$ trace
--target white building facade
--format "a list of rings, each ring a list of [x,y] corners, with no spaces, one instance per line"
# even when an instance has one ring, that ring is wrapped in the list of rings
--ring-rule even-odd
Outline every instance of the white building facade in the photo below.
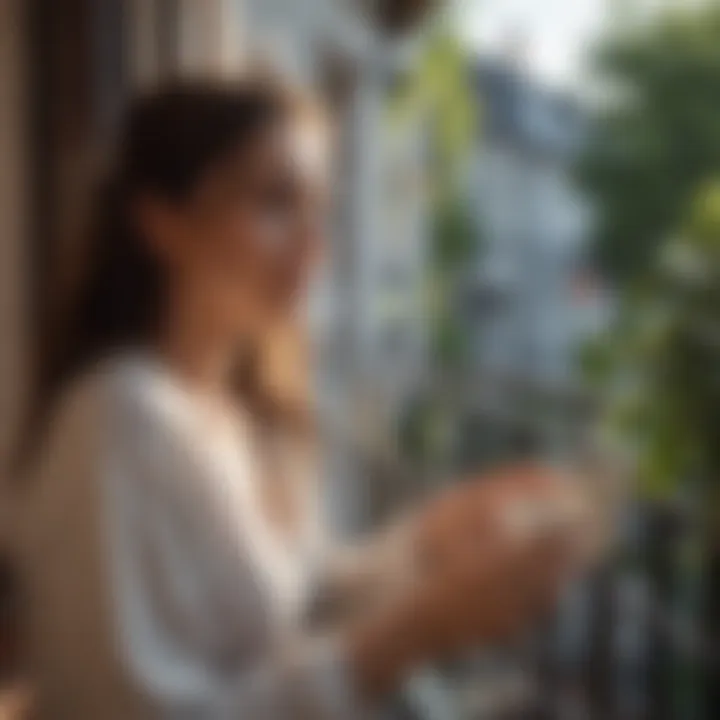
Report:
[[[577,380],[577,352],[582,343],[604,325],[609,302],[592,268],[589,245],[593,220],[591,209],[572,178],[573,166],[588,131],[587,119],[576,100],[533,83],[525,74],[502,62],[481,64],[476,68],[475,84],[483,120],[474,171],[473,190],[483,242],[476,272],[476,287],[481,296],[492,297],[491,311],[478,318],[477,355],[480,366],[551,384],[571,384]]]

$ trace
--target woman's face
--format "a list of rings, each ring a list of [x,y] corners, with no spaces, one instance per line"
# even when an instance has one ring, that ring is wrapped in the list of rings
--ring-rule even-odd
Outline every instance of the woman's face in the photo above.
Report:
[[[325,222],[325,195],[326,163],[324,139],[318,127],[287,124],[263,131],[252,141],[214,167],[199,184],[189,201],[178,207],[166,208],[154,236],[159,239],[161,254],[170,267],[171,290],[176,300],[198,302],[209,321],[225,331],[239,334],[259,332],[294,311],[302,295],[322,241]]]

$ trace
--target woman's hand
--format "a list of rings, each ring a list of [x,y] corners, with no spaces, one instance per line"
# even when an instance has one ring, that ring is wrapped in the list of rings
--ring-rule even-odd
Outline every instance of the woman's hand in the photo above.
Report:
[[[574,566],[578,535],[584,515],[573,485],[552,470],[529,466],[503,469],[483,478],[458,484],[425,507],[415,519],[415,539],[419,562],[414,585],[381,612],[368,619],[351,634],[351,653],[361,685],[372,695],[394,687],[403,674],[419,663],[440,659],[480,644],[512,638],[551,607]]]
[[[578,548],[589,513],[589,507],[576,482],[567,479],[555,470],[535,465],[519,465],[502,468],[488,475],[458,483],[428,504],[415,518],[415,539],[419,570],[424,573],[437,572],[454,563],[467,552],[476,553],[478,548],[495,545],[501,538],[509,536],[523,537],[529,542],[550,534],[564,533],[568,543]]]
[[[560,587],[566,568],[566,545],[564,536],[547,534],[542,540],[530,543],[513,536],[497,537],[496,542],[453,555],[452,559],[436,571],[420,577],[416,586],[380,612],[354,628],[349,637],[351,662],[360,686],[372,698],[394,688],[409,670],[421,663],[442,659],[477,645],[509,639],[518,634],[551,605]]]

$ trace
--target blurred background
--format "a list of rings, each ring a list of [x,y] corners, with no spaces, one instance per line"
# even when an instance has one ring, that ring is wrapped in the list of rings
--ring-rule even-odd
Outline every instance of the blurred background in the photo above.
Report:
[[[525,647],[486,651],[418,677],[406,692],[397,716],[422,720],[521,719],[716,720],[720,713],[720,5],[692,0],[36,0],[0,0],[0,452],[7,457],[39,355],[63,311],[64,292],[77,270],[77,243],[94,177],[101,168],[124,104],[135,91],[176,74],[234,74],[258,60],[288,73],[323,96],[337,127],[332,238],[326,271],[313,290],[310,306],[317,359],[316,400],[324,429],[329,515],[339,532],[350,535],[381,522],[388,513],[437,489],[451,477],[529,456],[573,461],[614,494],[612,550],[596,572],[568,594],[553,621]],[[22,603],[9,565],[0,564],[0,698],[12,703],[21,643],[17,625]],[[0,493],[0,554],[8,523]]]

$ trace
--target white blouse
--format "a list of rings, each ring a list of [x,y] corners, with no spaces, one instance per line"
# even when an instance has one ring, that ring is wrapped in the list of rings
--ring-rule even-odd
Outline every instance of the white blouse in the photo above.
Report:
[[[42,717],[73,720],[152,718],[220,720],[347,720],[374,716],[356,694],[345,667],[342,639],[311,632],[304,620],[309,599],[316,590],[321,547],[316,513],[308,508],[302,528],[291,538],[269,521],[259,499],[257,469],[242,424],[224,430],[211,424],[202,402],[155,360],[138,356],[114,361],[84,378],[61,403],[23,510],[21,544],[31,612],[32,655]],[[335,578],[337,587],[382,586],[404,565],[404,542],[377,540],[384,547],[357,552],[349,562],[336,564]]]

